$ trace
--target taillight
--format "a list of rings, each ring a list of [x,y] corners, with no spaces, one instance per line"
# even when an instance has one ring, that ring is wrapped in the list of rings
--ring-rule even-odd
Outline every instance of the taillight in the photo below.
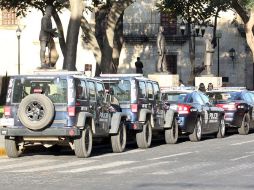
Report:
[[[69,106],[68,109],[68,115],[71,116],[75,116],[75,106]]]
[[[239,104],[234,103],[231,103],[227,104],[218,104],[215,106],[222,108],[227,111],[233,111],[237,109],[237,105]]]
[[[138,112],[138,104],[131,104],[131,111],[134,112]]]
[[[189,114],[190,112],[190,110],[191,106],[183,104],[178,104],[178,109],[177,109],[179,114]]]
[[[9,106],[4,106],[4,115],[6,116],[10,116],[11,114],[11,107]]]

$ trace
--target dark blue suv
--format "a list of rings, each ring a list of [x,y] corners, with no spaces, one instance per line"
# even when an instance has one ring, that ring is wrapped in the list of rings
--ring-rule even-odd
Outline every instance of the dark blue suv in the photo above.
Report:
[[[160,88],[158,82],[146,78],[139,74],[103,74],[99,77],[104,83],[105,87],[109,92],[113,96],[114,96],[120,105],[121,112],[125,113],[130,116],[130,121],[125,122],[129,131],[135,131],[137,144],[139,148],[146,148],[150,147],[152,138],[152,134],[164,132],[165,136],[166,143],[176,143],[178,138],[177,112],[164,106],[161,100],[161,95]]]
[[[127,114],[119,112],[110,104],[110,97],[105,92],[104,84],[99,79],[89,78],[81,74],[70,72],[64,72],[57,73],[53,73],[19,76],[15,76],[11,77],[9,84],[6,102],[4,109],[4,117],[0,121],[0,125],[4,127],[1,130],[1,134],[5,136],[5,146],[8,157],[18,157],[24,146],[40,142],[45,145],[70,144],[78,157],[87,157],[91,154],[93,138],[99,138],[110,137],[112,146],[113,152],[120,152],[124,151],[126,143],[126,128],[125,124],[128,118]]]

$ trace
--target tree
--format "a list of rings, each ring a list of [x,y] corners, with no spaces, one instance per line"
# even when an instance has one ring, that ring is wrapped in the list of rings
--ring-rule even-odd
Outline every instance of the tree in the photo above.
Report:
[[[85,35],[84,39],[89,48],[91,48],[95,56],[96,60],[96,75],[99,75],[101,73],[116,73],[118,66],[119,62],[120,52],[122,48],[123,40],[123,13],[126,8],[133,3],[133,0],[109,0],[105,2],[107,3],[102,3],[98,1],[94,1],[94,6],[92,10],[95,15],[95,25],[89,25],[85,18],[83,16],[81,26]]]
[[[192,34],[192,30],[191,25],[200,24],[210,25],[211,26],[210,22],[212,18],[214,18],[213,33],[213,38],[212,42],[214,47],[216,47],[216,39],[217,19],[220,11],[226,11],[229,7],[228,1],[224,0],[188,0],[184,1],[178,0],[164,0],[156,5],[160,11],[165,12],[172,13],[180,17],[186,23],[187,27],[187,35],[189,38],[189,55],[191,67],[191,71],[189,79],[189,84],[192,85],[194,81],[195,75],[195,39],[190,37],[196,34]]]
[[[59,1],[53,0],[45,0],[47,1],[39,0],[33,0],[35,1],[27,0],[4,0],[0,0],[0,9],[15,10],[17,15],[17,16],[21,16],[25,17],[27,13],[28,11],[29,13],[29,8],[34,8],[42,12],[42,14],[44,14],[46,6],[49,5],[53,6],[53,16],[55,23],[56,23],[59,35],[59,41],[61,49],[63,56],[65,56],[66,46],[63,29],[62,23],[59,17],[58,12],[62,10],[65,6],[65,4]]]

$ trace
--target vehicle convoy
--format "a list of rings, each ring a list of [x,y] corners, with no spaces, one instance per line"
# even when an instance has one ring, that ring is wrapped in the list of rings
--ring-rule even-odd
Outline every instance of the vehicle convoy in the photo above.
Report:
[[[176,90],[168,89],[164,89],[162,92],[162,98],[165,103],[169,106],[176,109],[179,115],[179,122],[178,120],[179,128],[179,133],[183,135],[186,134],[188,135],[190,140],[194,142],[201,140],[203,134],[216,134],[217,138],[223,138],[225,134],[224,111],[223,109],[215,106],[209,102],[209,98],[203,93],[200,91],[191,90],[175,89]]]
[[[164,133],[166,143],[173,144],[177,142],[178,136],[178,126],[177,121],[178,113],[175,111],[164,106],[161,100],[161,94],[158,82],[146,78],[139,74],[104,74],[99,77],[104,83],[105,87],[109,92],[113,96],[118,100],[122,112],[130,115],[130,121],[126,121],[127,128],[130,133],[136,133],[136,141],[139,148],[147,148],[151,146],[152,135]]]
[[[103,83],[98,79],[86,77],[82,74],[78,74],[75,72],[62,72],[58,73],[52,72],[33,75],[24,75],[14,76],[10,79],[4,112],[4,118],[1,119],[0,123],[3,127],[0,133],[5,136],[5,149],[9,157],[18,157],[25,146],[37,143],[41,143],[46,146],[55,145],[70,145],[74,150],[77,157],[89,157],[92,150],[93,139],[100,138],[110,137],[112,146],[113,152],[120,152],[124,151],[126,143],[126,129],[125,122],[129,119],[126,113],[117,112],[111,105],[108,97],[105,93],[105,89]]]
[[[241,90],[236,88],[232,88],[228,87],[229,88],[223,88],[214,90],[207,92],[207,94],[212,102],[218,107],[219,107],[223,108],[225,112],[225,116],[224,116],[226,127],[229,128],[233,127],[234,128],[238,128],[238,133],[242,135],[246,135],[249,133],[250,127],[254,127],[254,113],[253,109],[254,103],[254,95],[252,92],[245,90]]]

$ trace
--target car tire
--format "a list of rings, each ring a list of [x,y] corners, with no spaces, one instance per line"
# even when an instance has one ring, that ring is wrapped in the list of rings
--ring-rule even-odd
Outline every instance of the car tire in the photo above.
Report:
[[[52,102],[47,96],[40,94],[29,94],[31,95],[26,96],[21,102],[18,109],[18,116],[22,124],[29,129],[34,130],[39,130],[44,128],[51,123],[54,116],[54,106]]]
[[[243,118],[242,123],[240,128],[238,128],[238,133],[241,135],[248,135],[250,127],[250,117],[249,113],[245,113],[244,117]]]
[[[178,124],[176,119],[174,117],[174,120],[172,124],[172,127],[169,129],[165,129],[165,142],[168,144],[176,144],[178,139]]]
[[[221,118],[220,120],[218,133],[217,134],[217,138],[224,138],[226,129],[225,124],[224,118]]]
[[[6,153],[9,158],[16,158],[20,156],[21,152],[21,150],[18,144],[18,142],[16,138],[12,139],[10,139],[7,135],[5,138],[5,145]]]
[[[127,140],[126,128],[125,124],[122,122],[121,121],[118,132],[116,135],[112,135],[111,137],[111,141],[112,149],[114,153],[120,153],[124,151],[126,146],[126,138]]]
[[[192,132],[189,136],[190,141],[195,142],[197,142],[201,140],[202,134],[202,122],[200,118],[198,118],[196,122],[195,127],[193,133]]]
[[[140,148],[145,149],[150,147],[152,139],[152,128],[151,124],[149,120],[148,119],[144,125],[143,124],[143,129],[142,131],[137,133],[136,136],[137,146]]]
[[[81,132],[81,136],[78,138],[74,140],[74,149],[75,155],[79,158],[86,158],[90,156],[92,149],[92,145],[93,141],[91,127],[87,125],[86,125],[84,129]]]

